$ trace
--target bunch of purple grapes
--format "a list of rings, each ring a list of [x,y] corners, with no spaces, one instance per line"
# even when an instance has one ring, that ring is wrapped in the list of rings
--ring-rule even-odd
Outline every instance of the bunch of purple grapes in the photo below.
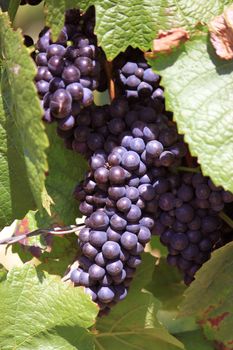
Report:
[[[108,312],[113,305],[125,297],[136,268],[141,262],[141,256],[146,244],[150,241],[151,235],[159,209],[158,204],[160,193],[157,189],[157,182],[174,167],[181,163],[187,149],[176,129],[165,114],[159,113],[153,108],[139,104],[131,104],[124,96],[112,101],[111,105],[103,107],[102,113],[89,112],[88,124],[86,118],[77,119],[78,125],[76,131],[81,137],[83,144],[87,146],[84,150],[84,155],[92,155],[89,160],[89,171],[86,178],[75,190],[75,196],[80,202],[79,208],[82,214],[86,216],[85,223],[86,227],[79,232],[79,244],[82,252],[79,261],[79,268],[74,270],[71,275],[71,280],[77,285],[83,285],[104,312]]]
[[[74,194],[79,203],[79,211],[86,216],[85,227],[80,231],[78,242],[81,252],[78,262],[79,267],[71,271],[70,279],[78,286],[84,286],[86,291],[99,306],[102,314],[108,313],[113,305],[125,298],[137,267],[141,262],[141,254],[153,235],[159,235],[162,243],[168,248],[168,263],[182,271],[185,283],[190,284],[201,265],[210,258],[211,252],[223,244],[222,231],[225,227],[219,214],[224,208],[225,204],[233,202],[233,195],[216,186],[200,173],[185,172],[187,147],[172,120],[172,113],[165,110],[163,89],[160,85],[160,77],[152,71],[140,50],[130,48],[113,61],[113,76],[118,97],[113,100],[110,105],[96,106],[93,101],[93,91],[97,89],[103,92],[107,87],[107,80],[104,72],[105,56],[97,44],[94,28],[95,22],[94,10],[93,6],[83,15],[77,10],[71,10],[66,13],[65,25],[56,42],[52,43],[49,28],[44,28],[36,45],[37,49],[36,63],[38,67],[36,84],[44,111],[44,122],[58,121],[57,132],[64,140],[67,147],[81,154],[88,160],[89,170],[84,180],[76,187]]]
[[[35,79],[38,93],[42,101],[42,105],[44,109],[44,120],[49,123],[55,120],[58,124],[58,134],[67,136],[76,124],[76,120],[82,109],[93,104],[93,91],[106,89],[106,81],[102,66],[103,54],[102,50],[97,47],[97,41],[94,32],[95,19],[93,6],[84,14],[80,14],[79,10],[71,10],[66,12],[65,24],[56,42],[52,42],[50,29],[46,28],[41,32],[39,39],[36,45],[37,52],[35,61],[38,67]],[[102,84],[99,84],[100,76],[102,77]]]
[[[164,108],[164,104],[160,102],[164,102],[164,93],[163,88],[159,85],[160,83],[161,77],[153,72],[151,68],[148,64],[144,56],[143,52],[138,49],[134,49],[130,47],[123,53],[122,53],[115,58],[113,62],[113,74],[115,86],[118,94],[125,96],[132,101],[139,100],[152,104],[159,109]]]

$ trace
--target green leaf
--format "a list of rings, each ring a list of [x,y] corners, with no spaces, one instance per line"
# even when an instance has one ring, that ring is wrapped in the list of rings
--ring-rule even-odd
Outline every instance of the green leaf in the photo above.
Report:
[[[153,349],[155,344],[158,349],[165,350],[171,350],[179,348],[183,348],[181,343],[180,343],[173,337],[166,330],[157,320],[156,315],[160,307],[160,302],[149,293],[140,291],[148,283],[152,276],[155,260],[150,254],[147,253],[143,255],[143,261],[141,265],[138,269],[127,296],[125,300],[114,306],[109,315],[98,320],[96,325],[95,340],[96,350],[102,350],[111,348],[113,350],[117,350],[123,347],[124,350],[138,349],[143,350],[149,350]]]
[[[91,337],[86,329],[93,325],[98,311],[96,306],[83,291],[83,288],[74,288],[67,284],[63,283],[58,279],[38,272],[35,268],[30,265],[24,265],[23,268],[14,268],[8,275],[7,280],[0,284],[0,297],[3,301],[0,306],[1,321],[0,336],[1,349],[16,349],[21,350],[38,349],[64,349],[69,350],[80,349],[85,350],[89,349],[85,343],[92,345]]]
[[[130,290],[129,294],[125,300],[114,307],[108,317],[104,317],[97,321],[96,327],[97,333],[95,336],[95,340],[96,350],[101,350],[108,349],[117,350],[121,348],[125,350],[131,350],[135,349],[146,350],[150,350],[154,348],[156,343],[156,349],[167,350],[183,349],[182,344],[175,338],[167,332],[167,330],[157,321],[156,316],[159,306],[158,302],[150,293],[137,292]]]
[[[185,345],[185,349],[190,350],[213,350],[215,345],[205,339],[201,331],[199,330],[196,331],[188,332],[177,334],[176,335],[177,338]]]
[[[20,4],[20,0],[10,0],[8,11],[11,22],[12,20],[12,23],[16,15],[18,8]]]
[[[167,247],[163,245],[160,241],[160,237],[156,235],[153,235],[151,239],[150,244],[151,249],[155,251],[155,253],[158,252],[158,256],[166,257],[168,253]]]
[[[158,58],[150,62],[155,70],[159,72],[162,76],[162,85],[165,86],[166,103],[167,109],[174,111],[174,118],[177,123],[179,132],[185,135],[185,139],[193,156],[197,156],[204,175],[210,176],[216,185],[221,185],[228,190],[233,191],[233,164],[232,160],[233,148],[233,125],[232,121],[233,117],[232,105],[233,93],[232,85],[233,77],[233,65],[232,61],[225,61],[217,58],[211,45],[206,35],[201,35],[192,39],[168,56],[163,55]]]
[[[48,146],[48,142],[41,119],[42,113],[35,86],[33,81],[36,71],[27,49],[23,44],[23,40],[19,31],[15,31],[11,28],[7,14],[0,13],[0,54],[1,76],[0,117],[0,132],[1,144],[0,151],[1,155],[0,168],[0,189],[1,193],[0,216],[0,227],[9,224],[13,219],[24,217],[26,213],[37,205],[38,209],[42,207],[42,192],[45,199],[46,197],[44,188],[45,172],[47,169],[47,164],[45,150]]]
[[[199,0],[172,0],[168,2],[167,0],[133,0],[129,1],[121,0],[107,0],[103,1],[99,1],[96,6],[97,14],[96,32],[99,40],[99,45],[102,46],[109,60],[113,59],[117,54],[124,50],[130,45],[134,47],[138,47],[142,50],[146,51],[151,48],[152,40],[156,37],[159,30],[167,30],[173,28],[182,27],[190,31],[194,31],[198,22],[207,22],[216,15],[221,13],[225,5],[230,4],[231,0],[210,0],[206,2]]]
[[[168,265],[165,259],[160,259],[159,264],[155,266],[153,275],[151,280],[146,289],[151,292],[154,296],[162,302],[162,308],[168,310],[176,310],[178,305],[179,305],[183,298],[183,294],[186,288],[182,280],[182,277],[178,270]]]
[[[73,192],[77,184],[82,180],[87,169],[87,164],[84,158],[80,155],[65,148],[63,140],[60,137],[56,136],[56,125],[47,126],[47,133],[49,138],[50,146],[47,152],[49,171],[45,184],[47,190],[49,195],[52,199],[53,203],[51,206],[51,219],[44,210],[44,214],[41,218],[39,212],[36,217],[39,227],[45,227],[45,221],[65,225],[75,224],[75,220],[80,214],[78,209],[79,203],[73,196]]]
[[[200,324],[203,328],[204,332],[208,339],[217,341],[230,349],[233,342],[232,330],[233,326],[233,277],[232,273],[233,265],[233,243],[230,243],[225,246],[215,251],[212,255],[211,259],[197,272],[195,281],[191,285],[185,292],[185,299],[181,305],[181,316],[186,315],[195,316]]]
[[[0,283],[4,281],[5,280],[7,275],[7,271],[1,263],[0,266]]]

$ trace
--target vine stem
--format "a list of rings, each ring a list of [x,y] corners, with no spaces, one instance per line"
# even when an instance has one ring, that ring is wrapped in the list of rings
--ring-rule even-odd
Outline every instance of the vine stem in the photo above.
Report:
[[[221,219],[223,219],[233,230],[233,220],[224,212],[222,211],[218,214]]]
[[[78,231],[84,226],[84,222],[80,224],[67,226],[65,227],[57,227],[50,229],[38,229],[26,234],[25,234],[14,236],[0,240],[0,244],[12,244],[18,242],[23,239],[34,236],[41,235],[61,235],[73,233]]]
[[[199,166],[197,167],[190,167],[181,166],[177,167],[178,172],[179,171],[182,171],[196,173],[200,173],[201,171],[200,167]]]
[[[112,62],[110,62],[106,61],[105,64],[105,70],[108,78],[109,92],[110,97],[111,101],[116,97],[115,85],[114,84],[112,77]]]

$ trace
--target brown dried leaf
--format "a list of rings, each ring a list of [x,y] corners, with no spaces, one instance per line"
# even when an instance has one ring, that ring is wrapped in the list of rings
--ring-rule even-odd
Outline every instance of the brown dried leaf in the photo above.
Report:
[[[208,26],[210,33],[210,38],[211,42],[215,49],[217,55],[222,58],[226,60],[228,60],[233,59],[233,5],[226,9],[222,15],[216,17],[210,22]]]
[[[158,36],[158,38],[153,40],[153,52],[148,54],[153,56],[157,53],[167,53],[171,52],[174,48],[178,47],[181,43],[185,42],[189,39],[189,35],[187,31],[185,29],[181,28],[176,28],[166,31],[159,31]]]

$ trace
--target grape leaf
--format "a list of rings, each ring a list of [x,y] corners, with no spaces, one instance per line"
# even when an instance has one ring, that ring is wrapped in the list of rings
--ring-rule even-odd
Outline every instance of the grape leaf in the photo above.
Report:
[[[41,208],[47,200],[47,196],[44,188],[45,172],[47,169],[47,164],[45,150],[48,146],[48,142],[41,119],[42,113],[33,80],[35,73],[35,67],[30,57],[27,49],[23,44],[23,40],[19,31],[15,31],[11,28],[7,14],[0,12],[0,48],[1,82],[0,113],[0,119],[1,129],[0,133],[1,139],[1,165],[0,179],[1,193],[0,226],[4,226],[10,223],[14,218],[22,218],[28,210],[37,207]]]
[[[189,146],[192,155],[198,157],[198,161],[201,165],[204,175],[210,176],[216,185],[220,185],[228,190],[233,191],[233,165],[232,161],[233,147],[233,125],[232,121],[233,115],[231,102],[233,97],[232,83],[233,77],[233,65],[232,61],[227,62],[222,60],[217,57],[206,35],[202,34],[194,38],[168,56],[161,56],[150,62],[154,69],[162,74],[162,83],[165,87],[166,103],[167,109],[174,111],[174,118],[177,123],[179,132],[185,135],[185,139]]]
[[[225,5],[230,4],[231,0],[218,0],[220,1],[211,0],[204,2],[201,0],[173,0],[168,2],[167,0],[135,0],[131,1],[119,0],[106,0],[104,1],[99,1],[96,6],[97,14],[96,32],[99,40],[99,45],[103,47],[108,59],[112,59],[120,52],[125,50],[128,45],[139,48],[145,51],[151,48],[152,41],[156,36],[159,30],[165,30],[177,27],[182,27],[190,31],[194,31],[198,22],[204,22],[208,21],[216,15],[221,13]]]
[[[232,285],[233,277],[232,273],[233,263],[232,257],[233,253],[233,243],[230,243],[225,246],[215,251],[212,255],[211,259],[197,272],[195,281],[191,285],[185,292],[185,298],[180,307],[180,314],[185,316],[190,315],[195,316],[203,329],[205,334],[208,339],[216,341],[223,344],[224,349],[232,349],[233,339],[232,333],[233,323],[233,283]]]
[[[10,0],[9,3],[8,13],[9,13],[10,20],[13,21],[16,15],[18,8],[20,4],[20,0]]]
[[[154,296],[162,302],[162,308],[169,310],[176,310],[178,305],[182,301],[184,292],[186,288],[182,281],[182,277],[180,273],[174,268],[168,265],[165,259],[160,259],[159,264],[155,266],[152,278],[146,289],[151,292]],[[169,286],[169,288],[166,287]]]
[[[145,350],[150,350],[154,348],[156,343],[156,348],[166,350],[183,349],[183,345],[175,338],[169,334],[165,328],[158,322],[156,315],[160,307],[160,302],[149,293],[140,290],[148,283],[152,276],[155,260],[149,253],[143,255],[143,262],[139,268],[130,288],[127,296],[125,300],[121,302],[113,308],[108,316],[97,320],[96,328],[94,333],[95,339],[96,350],[102,350],[111,348],[113,350],[117,350],[123,347],[124,350],[132,350],[136,349]]]
[[[56,125],[46,127],[48,137],[49,137],[50,146],[47,153],[49,168],[49,172],[46,178],[45,185],[49,195],[52,199],[53,203],[51,206],[51,216],[48,215],[45,210],[42,214],[39,211],[36,216],[38,227],[46,227],[51,226],[51,223],[55,223],[61,225],[66,225],[75,224],[75,220],[80,214],[78,207],[79,203],[73,196],[73,192],[77,184],[82,180],[87,168],[87,164],[84,158],[80,155],[65,148],[63,140],[60,137],[56,136]]]
[[[214,345],[209,341],[205,339],[201,331],[199,330],[195,330],[197,331],[186,332],[178,334],[176,334],[176,337],[185,345],[185,349],[190,350],[212,350],[214,349]]]
[[[62,282],[58,279],[39,272],[31,265],[25,265],[21,268],[15,268],[8,273],[7,281],[0,283],[0,296],[3,301],[0,306],[1,319],[0,338],[1,348],[6,349],[16,348],[20,350],[39,349],[63,349],[70,350],[79,349],[85,350],[93,348],[91,336],[86,329],[93,325],[98,311],[97,307],[83,291],[83,288],[75,288]]]

